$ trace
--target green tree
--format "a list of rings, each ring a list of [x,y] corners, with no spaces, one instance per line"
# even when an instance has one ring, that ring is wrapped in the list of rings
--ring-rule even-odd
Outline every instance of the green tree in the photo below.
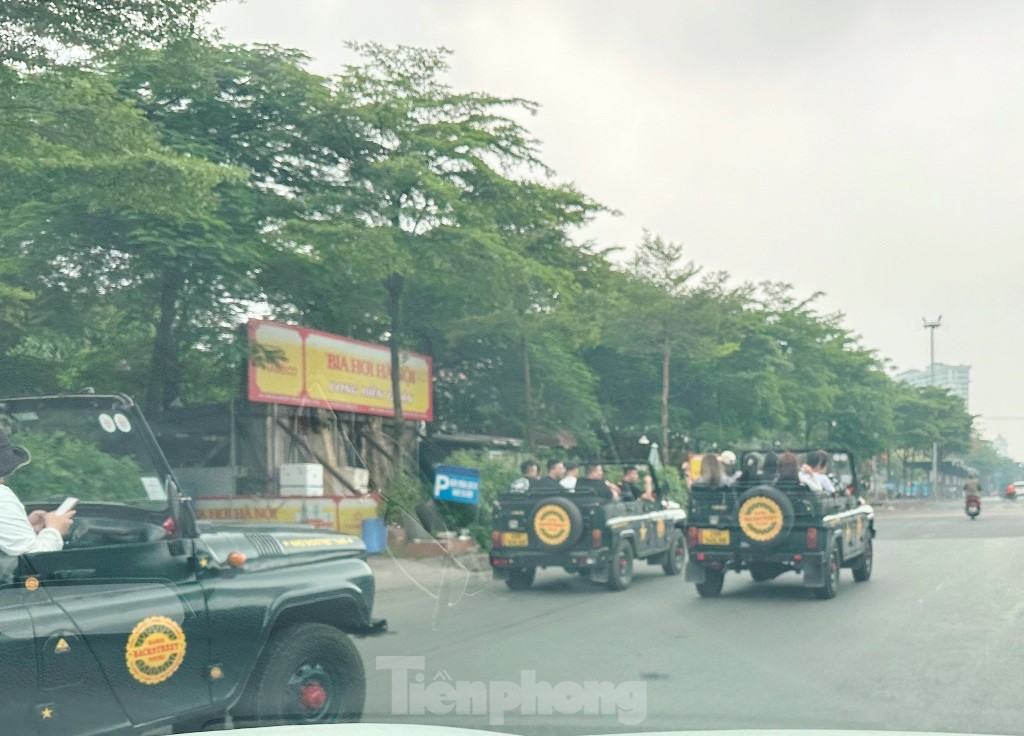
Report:
[[[172,38],[194,34],[197,30],[199,16],[220,0],[11,0],[0,4],[0,54],[5,62],[33,66],[45,65],[69,50],[88,51],[109,51],[128,44],[158,44]]]

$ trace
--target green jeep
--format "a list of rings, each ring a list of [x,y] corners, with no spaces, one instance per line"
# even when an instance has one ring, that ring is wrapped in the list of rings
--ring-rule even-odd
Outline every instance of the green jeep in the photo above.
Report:
[[[365,694],[365,667],[349,635],[382,633],[387,623],[371,617],[376,585],[360,538],[298,526],[196,522],[190,499],[183,497],[149,428],[135,404],[126,396],[82,396],[0,399],[0,420],[16,442],[33,451],[33,462],[6,480],[23,497],[27,510],[52,510],[69,495],[80,498],[74,522],[62,551],[0,557],[0,718],[4,733],[64,736],[103,734],[160,734],[201,729],[209,724],[248,725],[353,721],[361,717]]]
[[[645,559],[650,564],[660,564],[668,576],[682,573],[685,557],[684,533],[687,514],[675,503],[668,500],[667,487],[659,481],[654,468],[646,465],[654,484],[654,500],[610,501],[596,482],[579,481],[572,492],[547,479],[526,484],[521,478],[505,493],[500,494],[494,505],[490,560],[495,577],[503,579],[511,590],[527,590],[533,583],[537,568],[560,567],[616,590],[626,589],[632,581],[635,559]]]
[[[716,597],[722,592],[725,572],[749,570],[754,582],[766,582],[789,570],[802,575],[804,586],[813,590],[818,599],[831,599],[837,594],[841,567],[850,568],[857,583],[867,581],[871,575],[873,559],[874,510],[856,496],[857,480],[852,454],[844,451],[829,451],[836,493],[821,492],[798,482],[784,482],[756,477],[727,486],[693,486],[689,495],[687,539],[688,557],[685,580],[696,584],[698,594],[703,597]],[[767,453],[746,453],[740,461],[743,468],[751,455],[763,457]]]

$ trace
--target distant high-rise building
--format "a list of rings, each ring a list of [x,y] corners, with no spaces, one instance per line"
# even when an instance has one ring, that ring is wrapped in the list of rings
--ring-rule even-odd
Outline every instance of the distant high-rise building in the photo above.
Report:
[[[1009,456],[1007,440],[1000,434],[993,441],[993,445],[996,451],[1001,455],[1005,457]]]
[[[963,399],[966,407],[969,403],[969,378],[970,366],[964,365],[952,365],[935,363],[934,386],[944,388]],[[932,375],[930,369],[922,370],[909,370],[897,375],[896,378],[912,386],[919,387],[927,387],[932,385]]]

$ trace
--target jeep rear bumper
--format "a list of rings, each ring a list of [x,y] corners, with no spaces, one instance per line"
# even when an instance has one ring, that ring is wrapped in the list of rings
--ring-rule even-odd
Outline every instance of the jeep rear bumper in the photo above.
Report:
[[[606,564],[610,556],[610,551],[606,548],[599,549],[571,550],[554,553],[517,549],[501,549],[490,553],[490,561],[495,577],[506,578],[512,569],[543,567],[558,567],[573,570],[589,568]]]
[[[700,547],[689,551],[685,572],[685,582],[698,583],[705,582],[707,569],[722,571],[740,571],[750,569],[751,565],[781,566],[787,570],[803,574],[803,582],[805,586],[818,587],[824,582],[824,555],[821,551],[787,552],[753,552],[748,550],[728,551],[706,551]]]

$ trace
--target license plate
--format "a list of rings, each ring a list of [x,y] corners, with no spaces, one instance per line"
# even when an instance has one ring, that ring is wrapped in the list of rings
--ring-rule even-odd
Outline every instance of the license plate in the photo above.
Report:
[[[503,534],[502,540],[504,546],[513,547],[524,547],[528,546],[528,534],[524,532],[507,532]]]
[[[700,543],[707,545],[728,545],[730,542],[730,530],[722,530],[702,529],[700,532]]]

